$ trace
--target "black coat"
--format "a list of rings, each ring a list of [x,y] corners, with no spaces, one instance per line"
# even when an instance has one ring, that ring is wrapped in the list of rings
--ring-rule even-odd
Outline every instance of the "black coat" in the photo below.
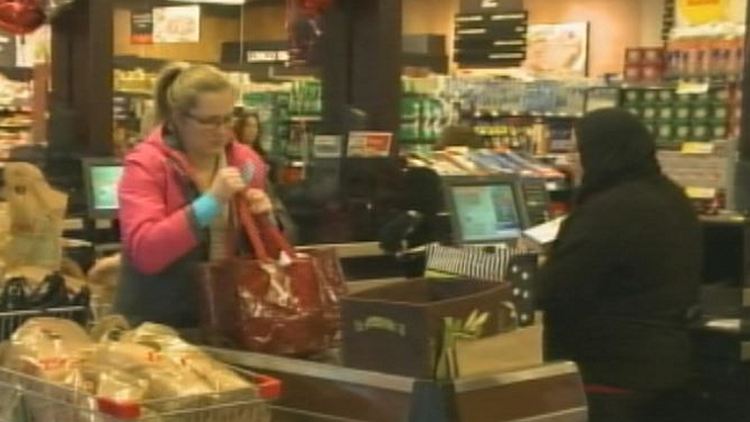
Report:
[[[616,177],[610,174],[603,178],[594,172],[589,173],[577,205],[563,226],[557,241],[537,280],[540,307],[545,311],[545,353],[548,360],[566,359],[578,362],[586,384],[598,384],[642,391],[655,391],[678,387],[688,379],[690,368],[690,351],[686,322],[687,313],[697,302],[702,257],[700,226],[692,206],[681,189],[661,174],[650,151],[645,159],[634,153],[630,158],[642,160],[647,167],[628,168]],[[592,160],[585,143],[591,139],[579,128],[579,140],[583,161]],[[628,152],[621,149],[617,160],[627,160]],[[602,168],[618,168],[616,163]]]

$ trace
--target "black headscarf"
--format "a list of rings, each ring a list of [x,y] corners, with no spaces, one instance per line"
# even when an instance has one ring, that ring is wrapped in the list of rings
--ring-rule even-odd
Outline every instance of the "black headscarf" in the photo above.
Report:
[[[600,109],[584,116],[576,126],[576,133],[583,171],[583,179],[576,203],[581,204],[593,195],[625,182],[643,178],[660,177],[661,171],[657,158],[654,139],[650,132],[638,118],[624,109]]]

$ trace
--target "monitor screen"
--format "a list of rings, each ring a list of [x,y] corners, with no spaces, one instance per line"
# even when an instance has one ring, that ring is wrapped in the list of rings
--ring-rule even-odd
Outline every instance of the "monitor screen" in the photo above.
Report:
[[[118,211],[118,185],[123,173],[123,169],[122,162],[116,158],[112,157],[103,157],[99,158],[87,158],[83,160],[83,173],[86,190],[87,205],[89,217],[97,219],[116,219]]]
[[[99,210],[117,210],[118,206],[117,187],[123,171],[123,167],[115,165],[92,166],[90,169],[91,187],[91,200],[93,201],[92,208]]]
[[[456,186],[450,186],[454,216],[454,220],[458,226],[454,228],[460,230],[459,241],[468,243],[477,242],[485,242],[509,240],[520,236],[523,226],[517,203],[515,190],[512,183],[495,184]]]

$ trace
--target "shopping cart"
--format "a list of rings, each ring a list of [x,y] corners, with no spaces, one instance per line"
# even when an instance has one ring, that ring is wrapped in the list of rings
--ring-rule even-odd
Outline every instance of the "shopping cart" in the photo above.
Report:
[[[0,422],[162,422],[271,422],[271,410],[269,402],[280,395],[281,385],[278,380],[241,370],[236,371],[255,384],[256,388],[241,389],[229,392],[161,400],[152,400],[137,402],[119,402],[109,399],[98,398],[75,389],[46,381],[7,369],[0,369]]]
[[[24,324],[28,319],[39,317],[50,317],[73,320],[84,326],[93,321],[94,311],[91,307],[85,306],[69,306],[56,308],[12,311],[0,312],[0,341],[4,341],[10,338],[17,328]]]

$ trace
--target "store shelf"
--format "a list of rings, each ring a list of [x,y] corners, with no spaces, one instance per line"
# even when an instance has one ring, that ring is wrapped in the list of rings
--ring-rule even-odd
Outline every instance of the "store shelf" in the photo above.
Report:
[[[583,117],[583,113],[557,112],[536,112],[514,111],[481,110],[480,111],[468,112],[463,112],[464,116],[476,118],[485,118],[489,117],[496,118],[507,118],[511,117],[528,118],[547,118],[570,119],[577,119]]]
[[[0,106],[0,112],[9,113],[28,113],[32,112],[30,107],[16,106]]]
[[[287,121],[294,122],[318,122],[322,121],[322,117],[318,116],[305,116],[299,115],[301,116],[292,116],[287,119]]]
[[[131,96],[142,97],[151,98],[153,97],[153,93],[149,91],[123,90],[117,90],[113,92],[115,96]]]
[[[33,68],[10,66],[0,66],[0,74],[4,75],[10,79],[21,81],[30,81],[33,77]]]
[[[562,180],[549,180],[545,182],[546,190],[550,192],[557,192],[568,191],[572,189],[571,184],[566,181]]]

